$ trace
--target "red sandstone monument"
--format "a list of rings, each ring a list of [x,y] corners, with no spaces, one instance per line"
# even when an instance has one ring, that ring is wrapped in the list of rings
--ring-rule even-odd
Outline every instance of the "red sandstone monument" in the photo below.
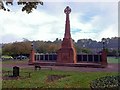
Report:
[[[64,12],[66,15],[66,21],[65,28],[65,32],[61,47],[58,51],[57,54],[57,63],[76,63],[76,53],[75,49],[73,45],[73,43],[70,32],[70,24],[69,15],[71,11],[70,7],[68,6],[67,6],[64,11]]]
[[[105,50],[104,43],[103,44],[103,50],[101,55],[98,54],[97,58],[94,57],[97,55],[92,54],[94,55],[83,54],[85,55],[80,54],[82,55],[76,55],[76,53],[75,49],[73,45],[73,43],[70,32],[70,26],[69,15],[71,11],[70,7],[68,6],[67,6],[64,11],[64,12],[66,15],[65,33],[64,36],[61,46],[61,47],[57,52],[57,62],[49,62],[51,61],[46,62],[44,57],[44,59],[39,58],[42,57],[41,56],[40,54],[37,54],[37,56],[34,50],[34,46],[33,48],[34,45],[32,41],[31,47],[32,45],[32,49],[30,54],[29,65],[33,65],[37,64],[45,66],[54,65],[59,66],[59,65],[63,66],[61,65],[68,66],[76,66],[80,67],[83,66],[87,67],[85,66],[89,67],[87,66],[96,67],[107,67],[108,63],[107,62],[107,54]],[[91,56],[92,56],[92,59],[88,57]],[[79,57],[78,59],[78,56],[81,56],[81,58]],[[37,57],[38,57],[38,58],[34,58]],[[100,58],[101,56],[101,60]]]

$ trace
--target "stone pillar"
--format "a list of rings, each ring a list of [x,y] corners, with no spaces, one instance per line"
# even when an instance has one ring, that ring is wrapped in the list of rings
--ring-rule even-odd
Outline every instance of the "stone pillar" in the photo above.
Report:
[[[33,49],[32,48],[29,61],[29,65],[32,64],[34,64],[35,60],[35,53]]]
[[[105,50],[103,48],[102,53],[102,63],[101,61],[102,67],[107,67],[108,63],[107,62],[107,54]]]

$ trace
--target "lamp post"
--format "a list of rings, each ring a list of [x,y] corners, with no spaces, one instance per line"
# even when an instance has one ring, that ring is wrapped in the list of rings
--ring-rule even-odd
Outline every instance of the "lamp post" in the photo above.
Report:
[[[102,64],[101,62],[102,66],[103,67],[107,67],[107,63],[108,65],[107,60],[107,54],[105,50],[105,43],[106,41],[104,37],[102,40],[103,47],[102,54]]]
[[[103,50],[105,50],[105,38],[103,38],[102,41],[103,46]]]
[[[33,40],[31,44],[32,50],[34,50],[33,45],[34,47],[34,43]]]
[[[82,44],[83,42],[82,46],[83,48],[82,53],[84,53],[85,45],[85,40],[82,40]]]

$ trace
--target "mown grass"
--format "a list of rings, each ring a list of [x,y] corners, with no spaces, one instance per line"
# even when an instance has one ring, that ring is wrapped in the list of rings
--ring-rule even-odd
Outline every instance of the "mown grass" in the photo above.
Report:
[[[115,58],[117,57],[107,57],[108,64],[109,63],[120,63],[120,57]]]
[[[6,60],[2,61],[3,66],[5,64],[9,65],[10,64],[22,64],[26,63],[24,64],[28,63],[28,59],[21,60],[17,59],[19,60]]]
[[[119,72],[83,72],[67,71],[59,71],[51,70],[53,71],[47,70],[34,71],[33,69],[29,68],[21,68],[20,71],[20,76],[24,79],[12,80],[3,80],[2,83],[2,88],[90,88],[90,85],[89,85],[91,81],[96,79],[100,77],[115,75],[119,74],[117,73]],[[47,82],[46,80],[48,75],[70,75],[68,76],[52,82]],[[28,60],[20,61],[13,61],[9,60],[11,61],[2,61],[3,65],[6,64],[15,64],[22,63],[20,64],[28,63]],[[117,63],[114,58],[108,58],[108,63],[113,63],[111,62]],[[12,68],[3,67],[2,70],[7,71],[12,71]],[[24,72],[31,72],[31,77],[29,78],[27,73]],[[3,76],[7,75],[7,73],[4,73]]]
[[[70,72],[62,71],[55,71],[45,70],[35,71],[31,69],[26,69],[28,68],[24,69],[24,68],[20,70],[20,76],[24,78],[25,79],[11,80],[3,80],[2,83],[2,88],[89,88],[89,83],[93,80],[99,77],[101,77],[109,75],[116,75],[119,73],[115,72],[75,72],[71,71],[73,72],[68,71]],[[47,82],[47,76],[49,75],[69,75],[68,77],[62,78],[58,80],[51,82]],[[31,72],[31,77],[29,78],[27,73],[24,72]],[[7,75],[4,72],[3,76]]]

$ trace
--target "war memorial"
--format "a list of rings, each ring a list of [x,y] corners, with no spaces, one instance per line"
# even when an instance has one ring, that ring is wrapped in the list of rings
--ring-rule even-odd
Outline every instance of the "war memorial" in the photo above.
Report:
[[[64,37],[62,42],[61,47],[55,54],[40,54],[34,51],[33,45],[32,44],[32,48],[30,56],[30,60],[29,60],[28,64],[31,65],[37,64],[45,66],[72,66],[83,67],[81,66],[86,67],[107,67],[107,55],[104,47],[101,54],[77,54],[75,49],[73,43],[70,31],[70,17],[71,9],[68,5],[64,10],[64,12],[66,15],[65,31]]]

